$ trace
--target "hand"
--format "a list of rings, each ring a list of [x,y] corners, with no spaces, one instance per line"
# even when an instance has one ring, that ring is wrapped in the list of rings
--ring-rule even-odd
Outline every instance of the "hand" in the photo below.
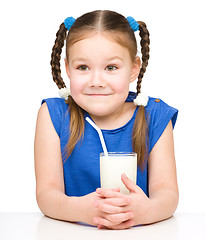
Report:
[[[152,204],[151,200],[149,199],[142,189],[138,186],[130,179],[124,174],[122,174],[121,179],[124,184],[130,192],[129,197],[131,198],[131,202],[129,206],[128,207],[129,210],[133,212],[134,215],[133,220],[135,224],[133,225],[138,225],[148,223],[148,220],[147,220],[150,214],[150,211]]]
[[[133,213],[125,208],[130,204],[131,200],[128,196],[128,195],[123,194],[118,191],[115,191],[110,189],[106,189],[98,188],[95,192],[102,198],[99,200],[97,200],[93,202],[93,206],[100,210],[101,214],[101,215],[94,218],[94,223],[98,224],[98,228],[104,228],[106,227],[112,229],[123,229],[128,228],[134,225],[134,223],[131,219],[133,218]]]
[[[96,224],[97,222],[99,228],[124,229],[132,226],[144,223],[147,216],[150,203],[150,200],[145,194],[140,187],[139,187],[124,174],[122,174],[121,179],[124,184],[130,192],[129,196],[118,192],[113,192],[106,189],[97,189],[97,193],[103,198],[105,198],[104,201],[99,202],[95,205],[100,211],[104,212],[104,217],[95,218]]]
[[[81,197],[82,201],[82,204],[80,206],[82,210],[82,216],[81,221],[87,223],[91,225],[93,225],[97,226],[97,224],[95,224],[93,220],[95,217],[99,217],[103,215],[101,215],[101,210],[98,209],[93,206],[93,202],[100,200],[101,200],[101,197],[95,192],[93,192],[91,193]]]
[[[82,216],[81,221],[82,221],[91,225],[98,226],[98,224],[93,220],[96,218],[101,217],[105,217],[105,213],[101,211],[102,210],[97,208],[95,203],[97,202],[101,202],[105,200],[105,197],[103,197],[96,192],[93,192],[91,193],[81,197],[82,201],[82,204],[79,206],[82,210]],[[109,191],[115,192],[119,192],[121,190],[117,189],[110,189]]]

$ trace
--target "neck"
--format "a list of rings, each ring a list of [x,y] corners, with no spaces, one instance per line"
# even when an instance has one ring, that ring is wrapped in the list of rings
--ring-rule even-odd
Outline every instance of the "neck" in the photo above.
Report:
[[[120,109],[116,112],[115,113],[104,116],[97,116],[90,114],[91,118],[100,129],[105,129],[109,130],[118,128],[124,126],[132,117],[136,108],[136,106],[132,103],[125,103],[122,107],[121,109]]]

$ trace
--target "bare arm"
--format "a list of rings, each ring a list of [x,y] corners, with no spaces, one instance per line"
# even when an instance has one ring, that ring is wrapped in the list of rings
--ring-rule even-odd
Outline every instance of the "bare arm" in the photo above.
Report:
[[[162,220],[168,218],[173,214],[177,207],[179,198],[176,170],[173,134],[172,123],[171,120],[151,152],[149,158],[149,192],[150,199],[152,200],[151,216],[151,221],[157,221]]]
[[[98,198],[96,193],[92,193],[87,195],[83,197],[69,197],[65,195],[64,188],[63,166],[60,145],[60,140],[56,132],[52,123],[46,103],[44,103],[41,107],[38,113],[34,145],[35,170],[36,178],[36,196],[38,205],[43,214],[49,217],[62,220],[69,221],[83,221],[93,225],[93,215],[98,215],[98,209],[92,208],[92,204],[93,200]],[[89,214],[88,213],[88,209],[90,209]]]

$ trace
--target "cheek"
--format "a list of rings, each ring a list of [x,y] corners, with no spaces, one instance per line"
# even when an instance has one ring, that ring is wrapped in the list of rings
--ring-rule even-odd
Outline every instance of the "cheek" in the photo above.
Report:
[[[129,88],[130,80],[128,76],[129,75],[120,74],[117,78],[113,79],[113,85],[117,93],[118,92],[125,92],[125,91],[127,92]]]
[[[76,82],[74,78],[73,80],[70,80],[70,85],[71,95],[74,96],[72,95],[77,95],[78,93],[78,91],[79,93],[82,87],[81,84],[77,79]]]
[[[71,79],[73,80],[70,80],[70,87],[71,95],[74,101],[79,105],[80,105],[81,101],[81,92],[83,87],[82,86],[81,82],[77,80],[75,82],[75,79]]]
[[[85,85],[85,81],[84,77],[80,76],[79,75],[74,73],[71,70],[70,81],[70,86],[71,94],[72,96],[77,95],[79,95],[80,91],[81,92]]]
[[[70,86],[71,92],[76,92],[81,86],[81,84],[77,81],[74,80],[76,79],[72,79],[71,81],[70,79]]]

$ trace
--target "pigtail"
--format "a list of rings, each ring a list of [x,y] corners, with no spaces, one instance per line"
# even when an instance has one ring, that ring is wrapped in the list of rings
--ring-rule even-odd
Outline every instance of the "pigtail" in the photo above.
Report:
[[[147,121],[148,123],[146,112],[144,106],[139,106],[139,107],[135,120],[133,130],[132,139],[133,151],[137,153],[137,158],[138,164],[142,170],[145,166],[146,161],[148,157],[148,126]],[[149,50],[150,52],[149,46],[150,42],[149,35],[146,25],[144,22],[138,22],[139,26],[139,34],[141,38],[140,44],[141,44],[142,61],[142,65],[138,76],[138,80],[136,90],[137,88],[137,94],[139,94],[141,90],[141,85],[142,79],[147,67],[149,58]]]
[[[64,101],[69,105],[70,117],[70,134],[69,139],[65,147],[64,151],[63,156],[62,156],[64,160],[63,161],[64,163],[71,154],[75,147],[75,146],[80,139],[83,140],[84,134],[84,125],[85,127],[84,120],[84,110],[76,104],[76,103],[70,95],[68,98],[69,99]]]
[[[66,34],[67,30],[65,27],[64,23],[62,23],[57,33],[56,34],[56,39],[54,45],[52,49],[51,60],[50,62],[51,66],[53,79],[59,89],[66,87],[66,86],[61,76],[60,61],[61,57],[62,49],[64,45],[64,41],[66,37]]]
[[[83,134],[84,130],[84,115],[83,111],[75,102],[71,96],[68,96],[68,100],[65,100],[65,103],[69,104],[68,111],[70,111],[70,137],[62,157],[63,157],[64,161],[69,157],[73,150],[76,144]],[[59,89],[66,87],[66,86],[61,76],[60,62],[61,58],[62,49],[64,45],[64,42],[66,38],[66,34],[67,30],[65,27],[64,23],[62,23],[59,28],[58,32],[56,34],[56,39],[54,45],[52,49],[51,60],[50,65],[51,63],[52,74],[54,82],[55,82]]]
[[[149,37],[149,33],[148,31],[145,23],[140,21],[138,22],[139,26],[139,34],[141,38],[140,44],[141,46],[142,60],[142,64],[139,75],[138,74],[137,90],[137,94],[141,93],[140,92],[142,79],[146,70],[147,65],[148,67],[149,53],[150,49],[149,47],[150,41]]]

